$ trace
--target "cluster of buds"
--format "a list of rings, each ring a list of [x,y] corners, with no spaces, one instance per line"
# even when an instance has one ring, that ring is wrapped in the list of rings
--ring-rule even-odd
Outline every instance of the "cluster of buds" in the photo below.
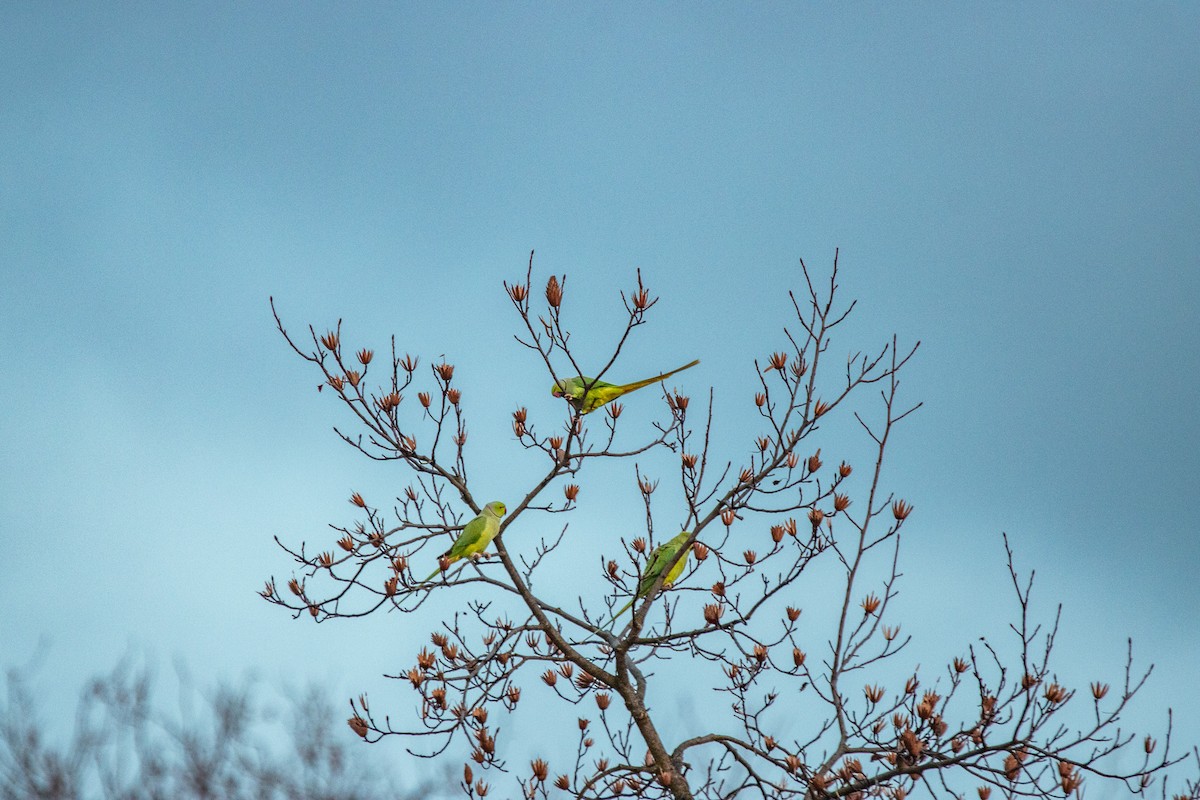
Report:
[[[866,615],[872,615],[878,610],[881,604],[881,601],[879,597],[873,593],[871,593],[862,601],[861,605]]]
[[[1050,683],[1044,691],[1044,698],[1052,705],[1056,705],[1065,701],[1068,697],[1069,693],[1064,687],[1056,683]]]
[[[928,720],[934,717],[936,711],[936,707],[941,698],[936,692],[931,691],[927,691],[924,695],[921,702],[917,708],[917,716],[923,720]]]
[[[320,339],[321,344],[329,350],[334,352],[338,349],[340,342],[339,334],[333,331],[327,331]]]
[[[399,406],[402,400],[402,395],[396,392],[392,392],[379,398],[377,401],[379,408],[385,413],[390,414]]]
[[[444,382],[449,383],[453,377],[454,371],[454,366],[451,364],[443,362],[443,363],[435,365],[433,367],[435,374],[441,378]]]
[[[563,298],[563,287],[560,283],[557,277],[552,275],[548,280],[545,291],[545,296],[550,307],[555,308],[559,307]]]
[[[1058,770],[1060,777],[1060,784],[1062,789],[1065,794],[1069,794],[1079,788],[1082,782],[1082,776],[1078,770],[1071,764],[1065,761],[1058,762]]]
[[[357,387],[361,379],[361,376],[359,372],[355,370],[347,370],[345,373],[345,380],[353,387]]]
[[[522,307],[528,296],[528,286],[525,284],[515,283],[509,286],[506,282],[505,287],[510,297],[518,307]]]

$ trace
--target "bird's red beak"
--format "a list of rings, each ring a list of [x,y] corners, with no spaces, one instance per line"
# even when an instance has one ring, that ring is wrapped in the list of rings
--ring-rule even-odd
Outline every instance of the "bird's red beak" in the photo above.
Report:
[[[563,391],[560,387],[556,387],[552,389],[552,395],[555,397],[563,397]]]

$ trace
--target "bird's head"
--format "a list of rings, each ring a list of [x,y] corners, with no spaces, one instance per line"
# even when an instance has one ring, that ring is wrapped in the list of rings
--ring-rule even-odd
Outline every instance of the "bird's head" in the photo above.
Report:
[[[565,382],[560,380],[553,385],[551,389],[551,393],[554,397],[559,398],[564,397],[566,393]]]
[[[494,501],[487,504],[483,510],[488,513],[498,517],[502,517],[507,513],[506,505],[500,501]]]

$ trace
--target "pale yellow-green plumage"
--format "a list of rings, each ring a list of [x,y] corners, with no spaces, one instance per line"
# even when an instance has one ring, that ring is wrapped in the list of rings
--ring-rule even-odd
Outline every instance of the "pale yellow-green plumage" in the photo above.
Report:
[[[617,618],[631,607],[636,600],[646,597],[690,536],[690,531],[684,531],[659,546],[652,551],[638,586],[637,594],[615,614],[608,625],[614,624]],[[663,590],[671,586],[684,570],[690,554],[690,547],[667,571],[662,584]]]
[[[438,560],[445,559],[447,565],[484,551],[499,532],[501,518],[506,514],[506,507],[503,502],[495,501],[487,504],[479,515],[466,524],[462,532],[451,547]],[[442,567],[439,562],[439,566],[424,581],[429,581],[441,571]]]
[[[616,385],[582,376],[560,379],[551,387],[553,396],[565,398],[571,406],[583,414],[587,414],[627,393],[664,380],[672,375],[698,364],[698,359],[676,369],[647,379],[622,385]]]

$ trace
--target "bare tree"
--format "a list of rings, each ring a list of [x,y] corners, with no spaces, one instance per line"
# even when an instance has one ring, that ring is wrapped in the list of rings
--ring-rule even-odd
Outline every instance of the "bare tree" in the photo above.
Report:
[[[275,316],[281,334],[353,415],[358,430],[337,433],[371,460],[397,462],[412,480],[399,497],[377,506],[355,492],[358,519],[335,527],[336,545],[316,552],[283,544],[298,570],[282,591],[268,580],[263,598],[320,622],[388,610],[411,612],[433,597],[455,609],[402,675],[419,699],[410,723],[396,724],[358,697],[349,726],[369,742],[397,735],[414,754],[464,758],[462,792],[481,798],[504,771],[526,798],[546,797],[554,788],[577,798],[903,797],[919,790],[943,796],[1046,797],[1080,792],[1085,783],[1109,781],[1139,793],[1165,785],[1159,774],[1183,758],[1171,749],[1169,720],[1162,743],[1120,730],[1117,721],[1148,675],[1127,658],[1119,686],[1094,683],[1082,692],[1058,682],[1050,664],[1059,622],[1030,619],[1031,580],[1021,578],[1008,549],[1016,612],[1011,638],[971,643],[933,676],[915,673],[897,658],[910,642],[889,614],[897,589],[901,533],[914,507],[884,487],[884,462],[892,432],[921,404],[901,402],[899,376],[917,349],[895,341],[839,359],[830,349],[834,334],[855,306],[840,301],[836,255],[827,281],[819,281],[802,262],[803,291],[789,294],[792,320],[783,332],[787,345],[754,362],[757,383],[745,407],[759,432],[735,455],[716,453],[713,390],[702,407],[664,384],[661,417],[643,430],[625,430],[622,403],[562,405],[566,418],[538,420],[523,406],[511,415],[515,446],[541,454],[541,467],[504,521],[491,557],[449,565],[431,582],[414,578],[481,507],[468,474],[466,413],[452,364],[442,361],[420,371],[418,358],[392,350],[380,369],[372,350],[346,347],[341,324],[302,343]],[[575,511],[584,475],[600,461],[630,460],[645,509],[645,536],[612,540],[594,575],[608,587],[594,596],[552,596],[533,588],[535,574],[564,543],[567,528],[551,519]],[[658,301],[641,281],[622,298],[624,327],[598,370],[577,360],[563,306],[567,277],[550,276],[535,312],[531,256],[525,280],[504,284],[518,326],[517,340],[556,383],[581,375],[584,392],[596,391]],[[497,713],[514,712],[529,682],[542,683],[565,703],[561,716],[537,709],[543,725],[557,724],[578,743],[570,766],[555,770],[539,755],[524,772],[509,766],[498,743]],[[723,692],[729,713],[683,735],[669,733],[663,709],[647,703],[647,690],[673,662],[689,663],[689,690]],[[669,565],[686,558],[684,574],[670,586],[666,568],[646,573],[655,547],[681,530],[691,532]],[[817,568],[839,576],[836,597],[812,598],[797,589],[799,580]],[[826,441],[821,429],[838,416],[856,420],[859,441]],[[807,596],[829,622],[824,631],[802,626],[799,598]],[[674,474],[680,500],[654,504],[659,474]],[[610,626],[614,610],[636,595],[632,615],[621,628]],[[598,724],[568,711],[595,705]],[[664,517],[681,521],[662,537],[655,532]],[[1118,766],[1118,755],[1137,749],[1137,764]],[[1183,796],[1198,797],[1194,781]]]
[[[290,694],[287,702],[272,701],[253,683],[220,686],[212,692],[200,693],[184,677],[181,681],[182,705],[178,713],[170,713],[156,697],[154,671],[127,658],[109,674],[91,681],[78,704],[73,732],[65,737],[51,733],[63,726],[45,726],[27,674],[11,669],[6,676],[6,695],[0,706],[0,800],[83,800],[90,797],[111,800],[367,800],[399,797],[393,778],[348,749],[338,731],[344,731],[327,699],[314,687]],[[411,796],[430,797],[432,786],[417,789]]]

